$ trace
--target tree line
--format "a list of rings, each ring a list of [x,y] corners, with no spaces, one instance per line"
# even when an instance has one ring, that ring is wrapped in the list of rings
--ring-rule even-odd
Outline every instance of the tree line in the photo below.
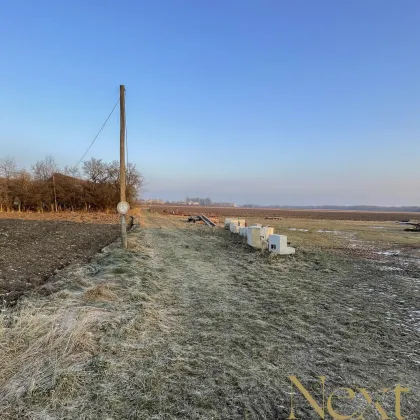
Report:
[[[119,161],[106,162],[93,158],[84,162],[81,168],[68,166],[60,169],[52,156],[48,156],[36,162],[29,171],[25,169],[18,169],[14,159],[10,157],[0,158],[0,211],[57,211],[70,210],[103,211],[115,209],[120,197],[120,180]],[[143,181],[143,177],[134,164],[128,163],[126,169],[126,191],[127,201],[131,202],[138,197]]]

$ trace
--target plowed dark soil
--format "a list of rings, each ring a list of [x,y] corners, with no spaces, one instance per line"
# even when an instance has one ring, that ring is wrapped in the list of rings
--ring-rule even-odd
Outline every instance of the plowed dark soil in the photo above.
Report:
[[[47,221],[35,220],[0,219],[0,303],[12,303],[23,293],[43,283],[60,269],[75,261],[86,261],[101,249],[117,238],[119,231],[119,226],[115,224],[76,223],[72,222],[52,220]]]

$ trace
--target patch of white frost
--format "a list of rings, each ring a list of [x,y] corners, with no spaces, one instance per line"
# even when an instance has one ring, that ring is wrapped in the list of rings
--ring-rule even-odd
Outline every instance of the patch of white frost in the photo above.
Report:
[[[395,256],[400,254],[402,252],[398,250],[394,250],[396,251],[379,251],[375,252],[376,254],[390,256]]]
[[[378,268],[382,271],[401,271],[402,269],[403,268],[388,266],[382,266]]]

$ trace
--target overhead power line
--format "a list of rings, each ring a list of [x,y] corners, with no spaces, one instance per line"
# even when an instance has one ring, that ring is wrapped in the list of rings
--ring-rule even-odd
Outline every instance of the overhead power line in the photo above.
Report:
[[[120,100],[121,99],[118,99],[109,115],[108,116],[98,132],[89,146],[81,158],[75,166],[76,168],[81,163],[83,159],[86,155],[98,137],[110,118],[118,104]]]

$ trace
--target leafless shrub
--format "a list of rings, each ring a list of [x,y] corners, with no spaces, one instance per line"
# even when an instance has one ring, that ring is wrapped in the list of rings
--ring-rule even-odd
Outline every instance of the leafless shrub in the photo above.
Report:
[[[83,163],[83,172],[77,167],[66,166],[61,174],[53,156],[48,156],[44,159],[36,162],[31,168],[31,174],[25,170],[18,171],[14,159],[10,157],[0,159],[0,210],[25,210],[40,211],[63,210],[84,210],[101,211],[114,210],[120,198],[120,187],[119,164],[116,160],[108,164],[100,159],[93,158]],[[126,190],[127,200],[132,202],[137,198],[143,183],[143,177],[134,164],[128,163],[126,171]]]

